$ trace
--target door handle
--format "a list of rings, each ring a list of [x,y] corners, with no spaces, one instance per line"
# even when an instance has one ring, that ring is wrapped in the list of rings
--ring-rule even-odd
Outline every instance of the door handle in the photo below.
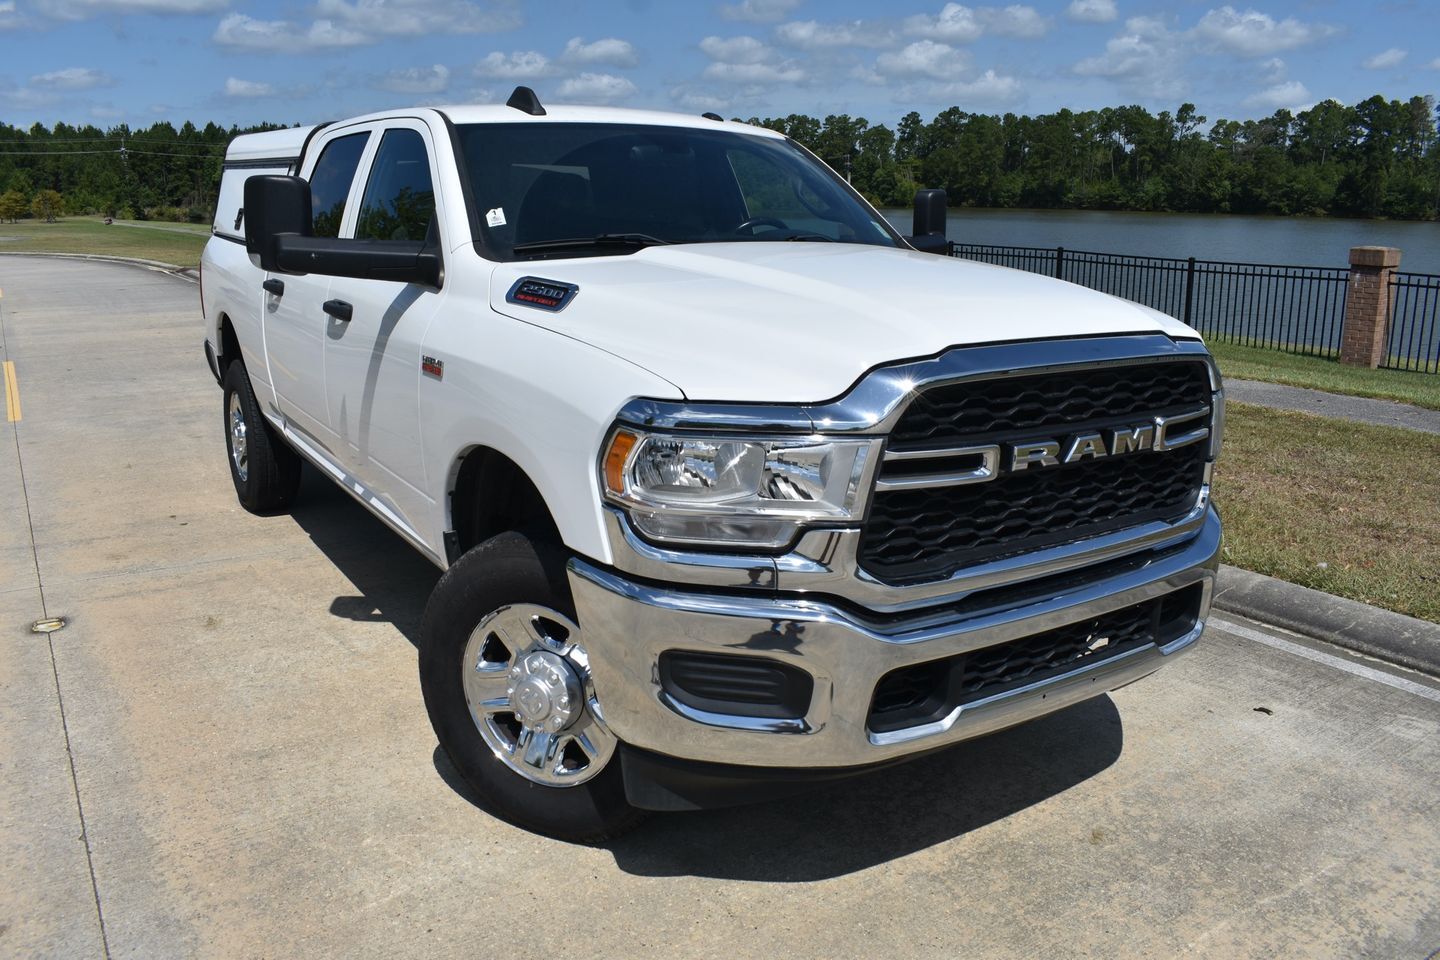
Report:
[[[323,309],[326,314],[342,322],[348,322],[352,319],[353,308],[350,303],[342,300],[334,299],[326,301],[323,305]]]
[[[285,289],[284,281],[274,278],[264,280],[262,284],[262,289],[276,296],[283,296]]]

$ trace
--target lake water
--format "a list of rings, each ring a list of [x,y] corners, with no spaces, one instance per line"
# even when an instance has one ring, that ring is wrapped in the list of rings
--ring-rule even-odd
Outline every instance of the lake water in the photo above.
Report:
[[[1402,252],[1401,270],[1440,274],[1440,223],[1424,222],[1090,211],[1046,211],[951,208],[948,219],[948,235],[952,241],[1002,245],[1052,247],[1112,253],[1310,266],[1347,266],[1349,247],[1360,245],[1397,246]],[[909,234],[912,224],[911,210],[888,209],[881,211],[902,233]]]

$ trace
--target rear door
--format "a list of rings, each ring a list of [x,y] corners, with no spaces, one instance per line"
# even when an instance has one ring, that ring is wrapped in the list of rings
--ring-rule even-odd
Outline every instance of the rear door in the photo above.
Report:
[[[334,458],[337,441],[328,416],[323,361],[326,336],[332,321],[323,308],[330,296],[331,278],[314,274],[299,276],[267,273],[263,315],[270,374],[279,407],[289,426],[308,437]],[[310,181],[312,201],[312,228],[316,236],[339,237],[345,223],[356,174],[371,135],[367,129],[332,131],[312,145],[303,175]]]
[[[423,374],[421,345],[427,328],[443,300],[444,290],[396,281],[335,277],[328,295],[350,306],[350,320],[330,323],[324,345],[325,379],[331,428],[340,441],[340,460],[395,513],[418,540],[430,504],[422,454],[418,399],[422,376],[443,377],[443,370]],[[356,210],[343,235],[359,240],[428,240],[437,250],[447,248],[441,240],[448,228],[437,216],[437,173],[431,130],[419,119],[394,119],[374,131],[374,140],[356,191]]]

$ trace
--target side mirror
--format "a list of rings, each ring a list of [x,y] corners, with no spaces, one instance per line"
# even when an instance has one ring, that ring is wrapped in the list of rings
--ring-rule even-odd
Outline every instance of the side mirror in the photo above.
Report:
[[[915,194],[912,233],[908,240],[917,251],[948,255],[949,243],[946,235],[947,195],[943,189],[921,189]]]
[[[247,252],[258,259],[261,268],[269,272],[279,271],[278,256],[281,236],[310,237],[312,219],[310,185],[306,180],[294,176],[263,175],[250,177],[244,183],[244,227]]]

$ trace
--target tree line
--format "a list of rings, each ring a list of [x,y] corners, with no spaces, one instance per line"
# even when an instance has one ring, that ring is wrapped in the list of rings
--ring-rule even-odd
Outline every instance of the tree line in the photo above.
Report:
[[[37,123],[26,130],[0,122],[0,219],[9,220],[30,216],[50,220],[56,215],[98,215],[124,218],[209,222],[216,202],[225,147],[235,135],[282,128],[279,124],[226,128],[210,122],[202,128],[188,122],[178,128],[165,121],[141,129],[122,124],[104,130],[96,126],[58,123],[49,128]]]
[[[1330,99],[1297,113],[1282,109],[1260,120],[1206,120],[1191,103],[1155,114],[1138,105],[1027,116],[971,113],[952,106],[927,122],[913,111],[892,128],[847,115],[749,118],[748,122],[784,132],[846,174],[858,190],[881,206],[908,206],[918,187],[943,187],[954,206],[1125,210],[1440,219],[1440,149],[1435,98],[1419,95],[1404,101],[1375,96],[1348,107]],[[0,219],[68,213],[208,222],[216,199],[224,146],[239,133],[280,128],[275,123],[243,128],[161,122],[147,128],[37,125],[25,130],[0,123]]]
[[[1374,96],[1350,107],[1329,99],[1297,114],[1282,108],[1263,120],[1217,120],[1212,124],[1189,103],[1154,115],[1139,105],[1028,116],[971,113],[952,106],[927,123],[915,111],[904,116],[894,130],[849,116],[750,118],[749,122],[784,132],[848,175],[858,190],[883,206],[908,206],[917,187],[945,188],[951,206],[1088,209],[1435,219],[1440,216],[1440,149],[1435,98],[1421,95],[1403,101]]]

